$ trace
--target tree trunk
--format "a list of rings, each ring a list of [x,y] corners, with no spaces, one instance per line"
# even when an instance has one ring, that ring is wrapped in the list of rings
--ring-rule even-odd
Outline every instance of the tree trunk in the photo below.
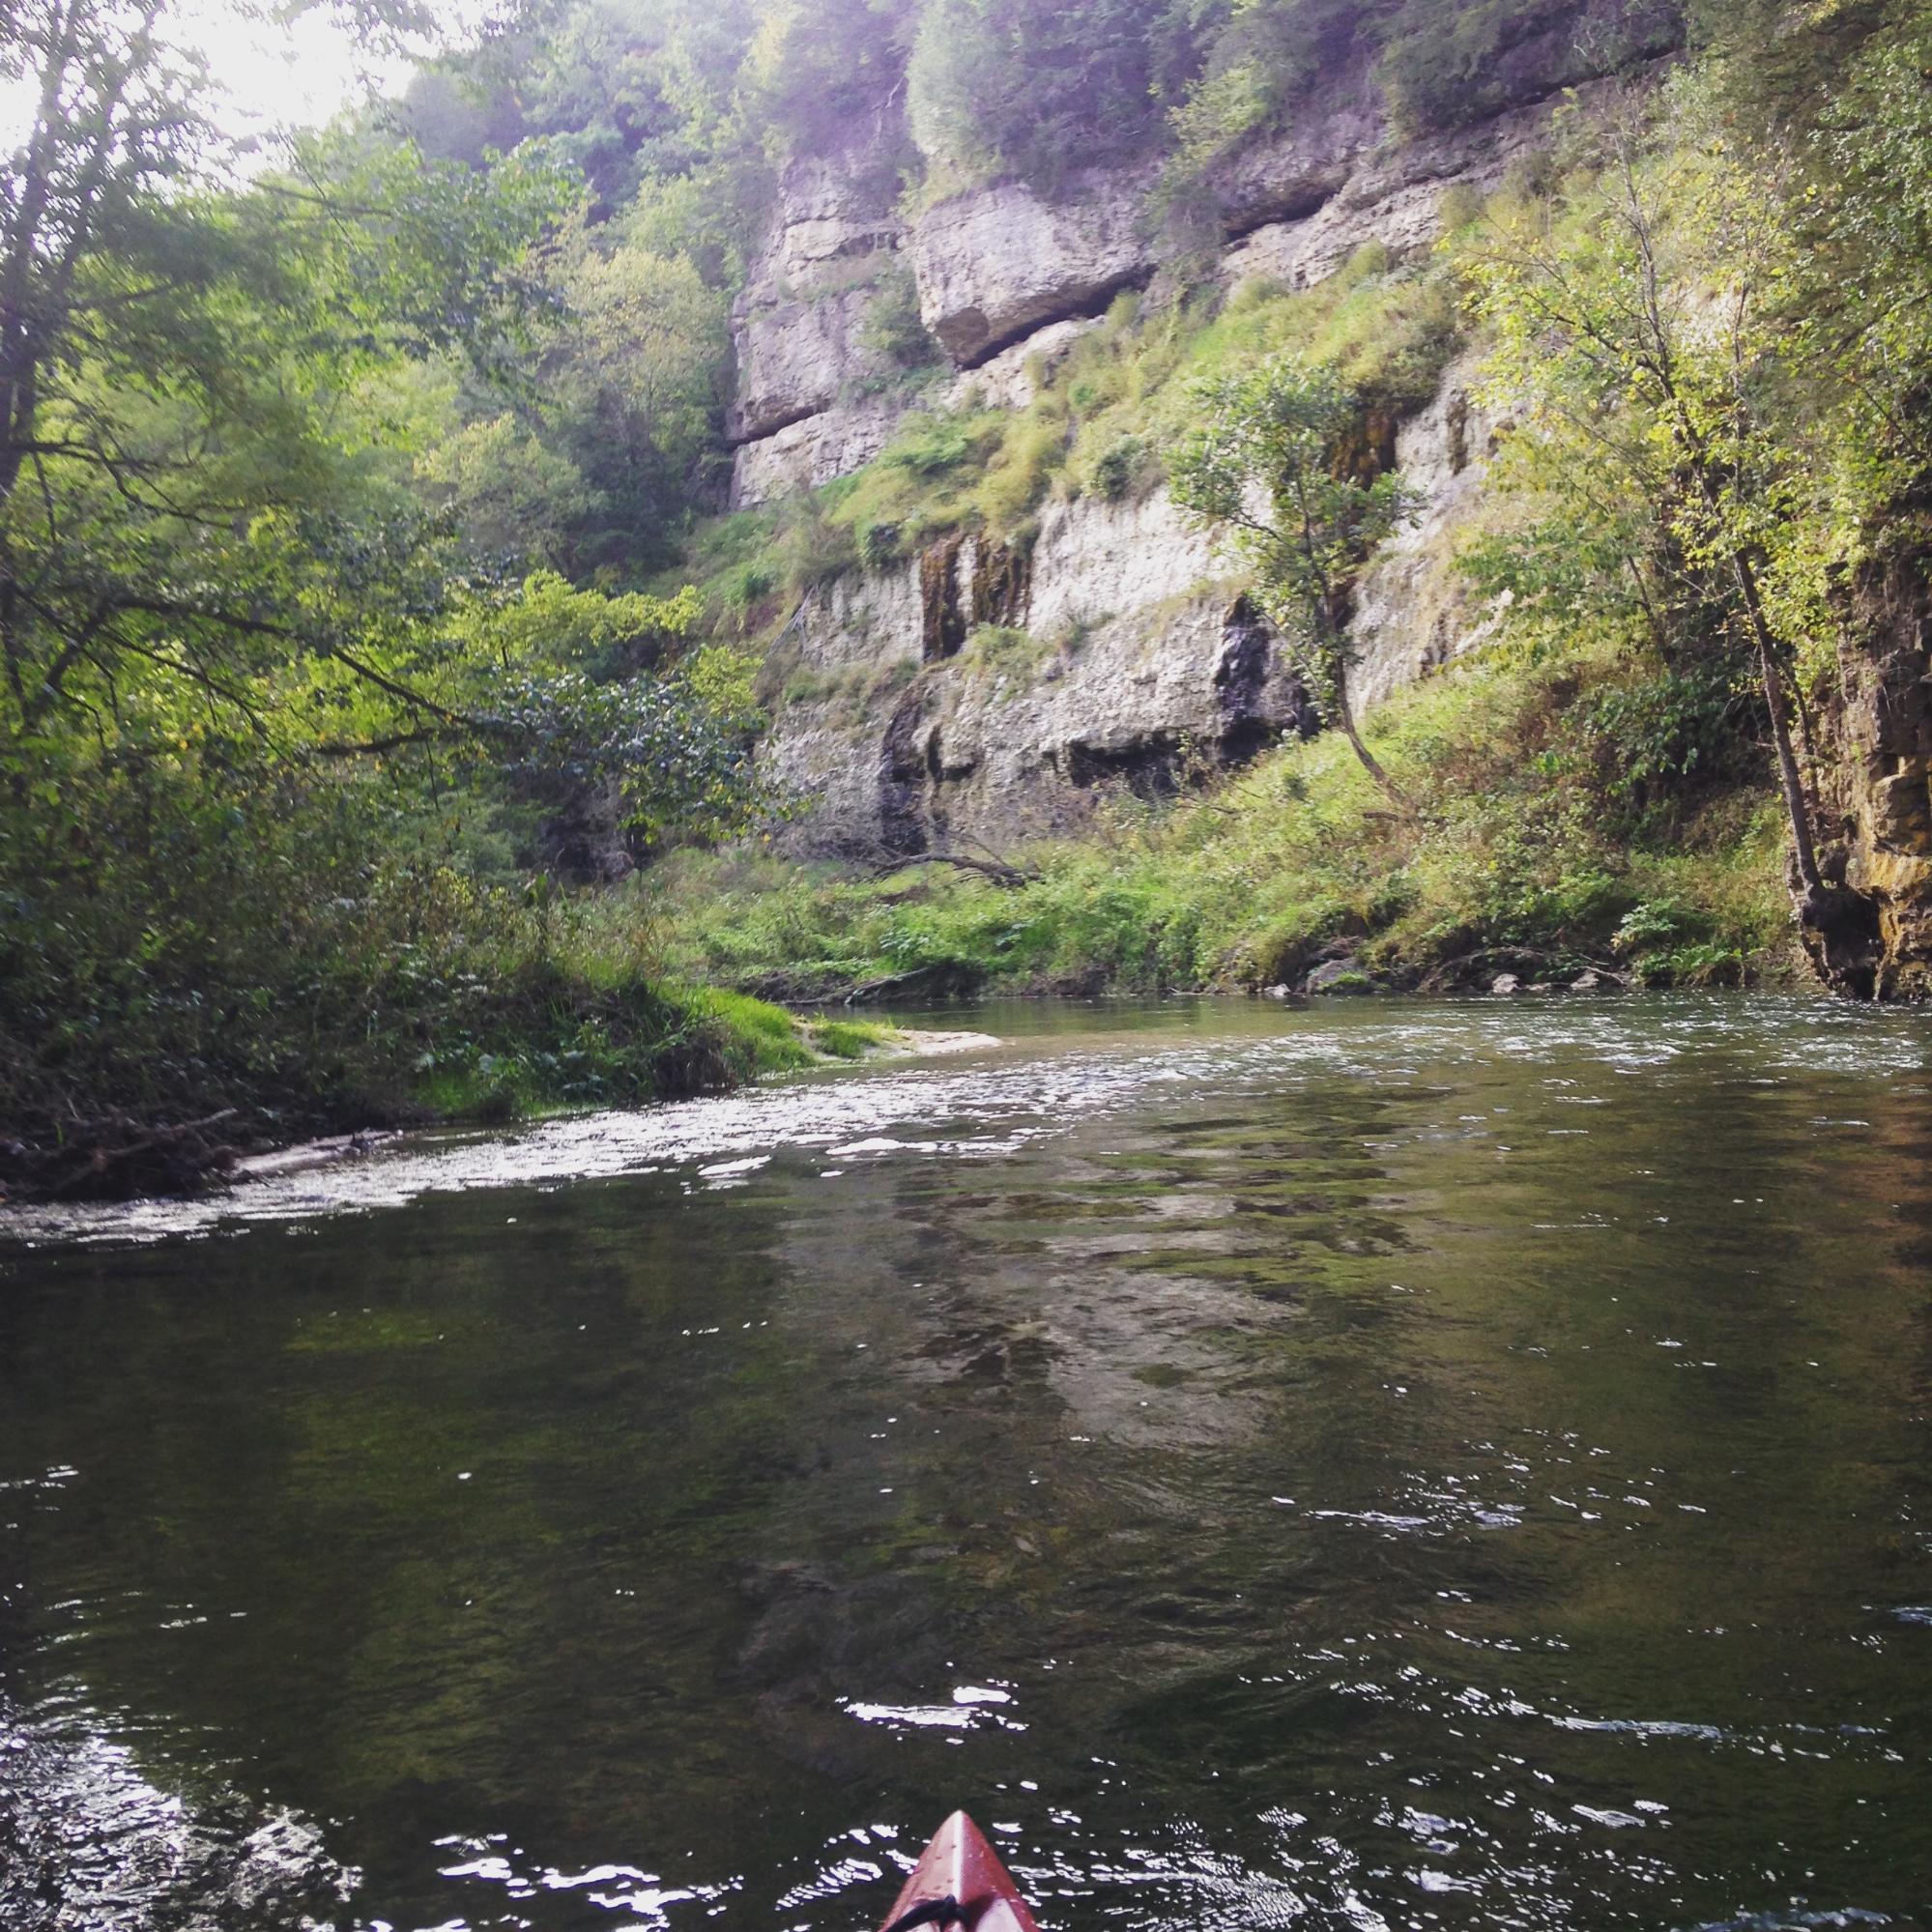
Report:
[[[1808,897],[1817,898],[1826,891],[1812,836],[1809,808],[1788,723],[1788,702],[1773,638],[1751,564],[1741,552],[1732,553],[1733,567],[1752,628],[1762,683],[1770,714],[1782,793],[1792,833],[1799,875]]]
[[[1414,801],[1394,780],[1366,743],[1357,726],[1347,685],[1347,665],[1344,653],[1337,649],[1331,653],[1330,678],[1334,692],[1337,721],[1361,764],[1384,792],[1399,808],[1404,817],[1414,819],[1420,815]]]

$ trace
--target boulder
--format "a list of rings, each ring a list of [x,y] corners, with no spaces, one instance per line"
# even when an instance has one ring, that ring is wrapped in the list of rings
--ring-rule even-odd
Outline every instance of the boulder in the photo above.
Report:
[[[972,367],[1047,323],[1096,314],[1117,291],[1148,279],[1156,265],[1142,208],[1153,179],[1144,172],[1095,178],[1082,184],[1080,198],[1052,202],[1022,182],[1009,181],[966,191],[928,211],[914,226],[909,250],[918,287],[922,320],[959,367]]]
[[[1375,995],[1383,990],[1357,959],[1351,957],[1324,963],[1310,973],[1304,987],[1305,993],[1332,996]]]

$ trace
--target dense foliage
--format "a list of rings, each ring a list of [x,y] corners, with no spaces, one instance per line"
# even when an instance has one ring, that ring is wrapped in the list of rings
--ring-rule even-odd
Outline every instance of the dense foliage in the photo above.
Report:
[[[50,0],[11,10],[0,80],[30,85],[36,105],[0,197],[0,1098],[18,1128],[83,1131],[99,1109],[403,1085],[396,1059],[464,1022],[411,995],[423,969],[418,926],[468,906],[482,959],[513,943],[554,978],[547,932],[505,937],[522,886],[492,877],[479,833],[515,851],[519,820],[598,792],[644,839],[735,826],[750,803],[743,678],[682,651],[692,606],[478,569],[475,531],[440,511],[400,459],[427,370],[459,370],[479,387],[541,346],[555,303],[537,248],[571,206],[569,179],[532,149],[482,172],[348,132],[297,138],[252,177],[202,111],[205,90],[155,0]]]
[[[678,847],[735,836],[764,811],[748,754],[765,705],[798,693],[784,621],[812,584],[971,530],[1025,547],[1049,498],[1177,489],[1293,640],[1361,766],[1291,752],[1230,804],[1113,838],[1118,863],[1061,852],[1000,971],[1013,983],[1081,983],[1079,949],[1120,950],[1103,904],[1170,936],[1129,985],[1265,976],[1296,946],[1346,936],[1420,971],[1486,937],[1573,958],[1643,957],[1648,974],[1732,972],[1763,936],[1757,886],[1697,897],[1677,858],[1773,864],[1759,804],[1775,782],[1806,918],[1828,916],[1846,863],[1821,777],[1848,586],[1916,526],[1932,480],[1932,5],[1906,0],[522,0],[466,52],[424,62],[401,101],[246,153],[222,130],[169,0],[0,0],[0,90],[25,116],[0,172],[0,1107],[27,1139],[232,1108],[355,1119],[475,1098],[628,1095],[753,1063],[761,1024],[671,992],[648,907],[574,893]],[[1076,198],[1093,162],[1142,167],[1167,268],[1043,372],[1024,409],[926,402],[860,472],[760,511],[723,516],[732,320],[784,169],[860,145],[908,209],[1005,175]],[[1226,164],[1243,142],[1371,87],[1412,137],[1469,124],[1521,86],[1623,70],[1687,43],[1695,56],[1609,108],[1557,105],[1552,140],[1489,193],[1446,203],[1443,245],[1397,259],[1372,246],[1313,289],[1217,284]],[[1352,714],[1346,623],[1354,573],[1405,508],[1381,449],[1465,353],[1503,429],[1492,509],[1453,563],[1499,611],[1488,692],[1536,742],[1513,764],[1453,697],[1417,708],[1386,743]],[[909,398],[932,374],[911,278],[874,264],[868,342]],[[706,919],[691,911],[667,944],[693,970],[759,981]],[[1012,668],[1081,643],[988,627],[965,663]],[[409,0],[330,0],[385,44],[430,22]],[[856,959],[887,965],[928,926],[872,908]],[[1154,875],[1195,882],[1224,867],[1228,893],[1147,909]]]

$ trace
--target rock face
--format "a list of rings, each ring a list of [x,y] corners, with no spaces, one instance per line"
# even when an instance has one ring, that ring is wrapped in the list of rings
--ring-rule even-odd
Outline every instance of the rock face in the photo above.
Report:
[[[733,322],[737,373],[727,431],[737,451],[733,503],[742,506],[850,473],[876,455],[902,413],[919,402],[956,404],[969,388],[925,366],[941,361],[988,378],[983,391],[994,406],[1024,407],[1014,383],[1049,332],[1096,316],[1115,293],[1152,280],[1166,252],[1156,209],[1159,164],[1078,175],[1053,197],[1014,179],[968,189],[908,218],[902,208],[905,127],[891,106],[862,118],[839,151],[793,161],[780,178],[775,207]],[[1304,287],[1326,276],[1371,241],[1399,255],[1437,240],[1450,188],[1488,189],[1546,136],[1550,96],[1671,46],[1675,10],[1658,0],[1552,0],[1531,30],[1498,54],[1483,90],[1496,112],[1474,125],[1419,139],[1399,136],[1365,61],[1324,78],[1285,133],[1248,142],[1211,168],[1206,185],[1226,239],[1221,274],[1228,284],[1258,275]],[[913,301],[932,352],[906,338]]]
[[[877,325],[883,305],[896,295],[910,306],[910,274],[900,257],[906,231],[896,210],[899,182],[894,160],[902,135],[895,120],[883,116],[856,130],[851,143],[837,152],[793,161],[779,179],[775,209],[732,320],[736,380],[727,418],[727,437],[739,450],[734,475],[733,505],[740,506],[849,474],[879,452],[905,404],[886,399],[886,391],[905,385],[904,359]]]
[[[859,470],[885,447],[905,411],[896,396],[859,398],[848,404],[829,403],[822,411],[789,423],[758,441],[742,445],[735,454],[732,493],[733,508],[753,507],[797,490],[818,487]]]
[[[1077,825],[1104,790],[1159,793],[1252,756],[1315,718],[1290,653],[1245,600],[1234,565],[1160,493],[1116,504],[1090,497],[1047,505],[1030,546],[1022,552],[963,535],[881,572],[848,574],[814,593],[786,649],[796,658],[765,754],[769,771],[812,807],[786,834],[794,851],[866,852],[923,851],[950,837],[995,841]],[[1429,406],[1395,432],[1395,456],[1421,499],[1417,516],[1383,550],[1356,589],[1357,704],[1369,706],[1483,642],[1498,615],[1473,597],[1452,565],[1457,535],[1477,515],[1497,427],[1470,393],[1471,364],[1456,362]]]
[[[918,223],[910,245],[923,321],[958,366],[971,366],[1046,323],[1097,311],[1118,291],[1152,274],[1153,259],[1145,233],[1150,177],[1088,177],[1079,185],[1077,199],[1050,203],[1021,182],[1007,182],[969,191],[932,209]]]
[[[1159,493],[1143,500],[1051,502],[1017,549],[957,534],[881,571],[856,571],[817,591],[783,645],[785,696],[764,754],[772,774],[811,804],[786,836],[799,850],[903,852],[1075,825],[1109,789],[1157,793],[1241,760],[1313,718],[1289,654],[1241,595],[1241,578]],[[1155,164],[1078,176],[1055,197],[1010,179],[968,190],[908,216],[900,193],[904,132],[882,112],[837,154],[795,164],[783,176],[771,223],[735,318],[735,505],[751,505],[850,474],[878,454],[910,407],[1019,409],[1117,293],[1154,279],[1164,257]],[[1207,184],[1226,237],[1219,274],[1226,287],[1256,276],[1303,287],[1328,276],[1370,242],[1399,257],[1438,239],[1454,188],[1487,191],[1547,137],[1550,93],[1658,47],[1646,0],[1551,0],[1535,31],[1497,56],[1491,119],[1424,139],[1399,135],[1366,64],[1327,77],[1286,133],[1248,143],[1210,169]],[[1380,461],[1396,461],[1422,497],[1420,514],[1366,570],[1353,598],[1357,705],[1368,706],[1481,642],[1498,614],[1475,601],[1451,566],[1456,539],[1477,513],[1498,426],[1473,394],[1474,367],[1456,363],[1421,412],[1374,429]]]
[[[729,420],[730,433],[742,443],[763,439],[831,407],[847,386],[887,373],[864,338],[872,290],[862,285],[739,313],[735,338],[737,360],[736,393]]]
[[[1807,947],[1826,980],[1856,996],[1919,1000],[1932,999],[1932,512],[1920,512],[1914,540],[1863,574],[1851,592],[1839,653],[1839,694],[1831,711],[1818,722],[1833,757],[1825,771],[1820,863],[1829,879],[1849,888],[1846,909],[1861,914],[1805,934]]]
[[[1093,318],[1072,318],[1051,323],[954,378],[943,397],[948,407],[959,408],[971,404],[994,409],[1024,410],[1034,400],[1041,377],[1050,375],[1076,342],[1097,325]]]
[[[1135,505],[1077,502],[1049,511],[1030,554],[969,539],[946,541],[889,572],[840,581],[822,592],[796,627],[797,668],[765,754],[769,772],[813,806],[786,834],[794,851],[909,855],[962,841],[993,842],[1078,825],[1104,791],[1162,795],[1217,766],[1241,763],[1309,720],[1308,695],[1268,627],[1216,573],[1216,558],[1162,495]]]
[[[1418,140],[1390,144],[1385,128],[1360,102],[1337,106],[1317,130],[1248,151],[1228,169],[1221,192],[1234,237],[1224,258],[1223,275],[1230,284],[1256,274],[1295,288],[1309,287],[1338,271],[1364,245],[1377,243],[1398,256],[1433,244],[1442,234],[1446,195],[1452,187],[1487,194],[1528,155],[1547,144],[1550,109],[1539,99],[1475,127]]]
[[[1447,369],[1436,396],[1425,410],[1399,427],[1395,464],[1420,500],[1417,513],[1380,550],[1356,586],[1350,634],[1357,655],[1352,690],[1358,705],[1370,708],[1397,690],[1475,649],[1492,635],[1500,613],[1476,599],[1455,565],[1456,539],[1480,513],[1483,487],[1501,429],[1475,395],[1476,360],[1464,357]]]

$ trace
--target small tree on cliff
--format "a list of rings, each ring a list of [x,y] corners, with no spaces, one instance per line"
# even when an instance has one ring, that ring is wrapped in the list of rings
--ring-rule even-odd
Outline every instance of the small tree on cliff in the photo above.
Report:
[[[1792,724],[1791,670],[1806,636],[1826,628],[1805,451],[1780,428],[1777,400],[1808,333],[1799,319],[1802,255],[1773,182],[1687,117],[1657,141],[1633,114],[1608,129],[1602,173],[1560,197],[1506,209],[1467,267],[1477,309],[1495,333],[1491,380],[1529,434],[1589,490],[1570,489],[1580,538],[1592,516],[1587,498],[1639,505],[1654,522],[1688,598],[1748,646],[1763,697],[1789,830],[1801,923],[1820,932],[1842,924],[1857,910],[1822,869]]]
[[[1355,655],[1345,626],[1346,595],[1352,576],[1372,550],[1408,515],[1412,500],[1397,474],[1385,474],[1367,484],[1347,471],[1342,448],[1361,419],[1358,399],[1332,367],[1284,352],[1248,375],[1204,379],[1193,391],[1201,418],[1171,467],[1173,499],[1197,525],[1220,533],[1254,569],[1257,596],[1270,620],[1301,652],[1305,667],[1365,768],[1406,815],[1415,804],[1368,747],[1357,726],[1348,681]]]

